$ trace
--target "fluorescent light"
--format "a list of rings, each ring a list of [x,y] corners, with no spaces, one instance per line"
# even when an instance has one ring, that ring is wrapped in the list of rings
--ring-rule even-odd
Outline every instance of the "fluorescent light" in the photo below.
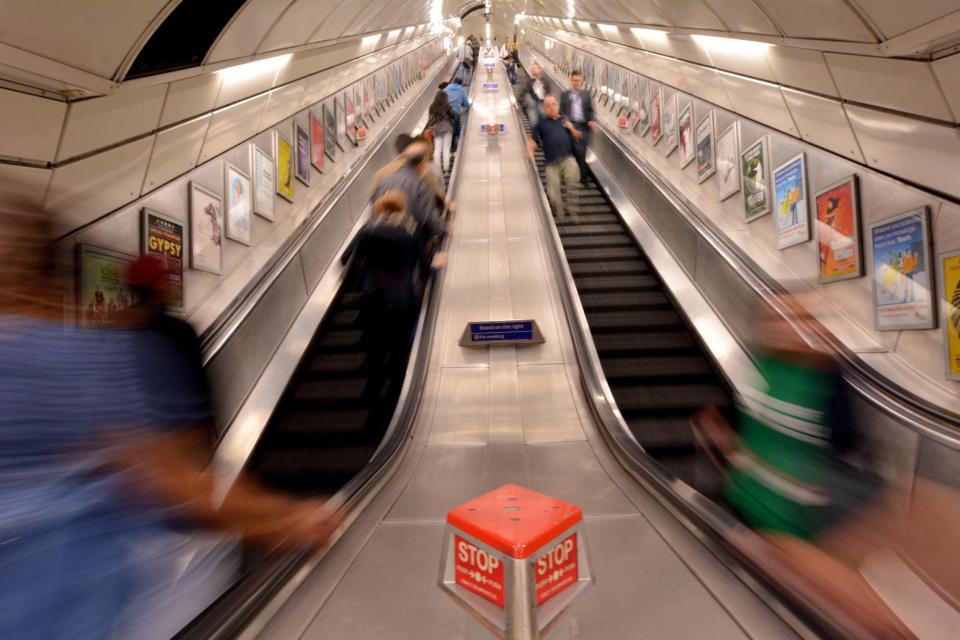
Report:
[[[608,24],[598,24],[597,26],[602,30],[608,31],[612,30],[616,30],[616,27],[612,25]]]
[[[381,34],[376,34],[374,35],[370,35],[362,38],[362,47],[365,49],[369,47],[374,47],[381,38]]]
[[[398,28],[398,29],[391,30],[388,34],[388,39],[393,39],[399,36],[402,31],[403,30]]]
[[[693,40],[705,48],[720,53],[750,55],[762,55],[773,45],[769,43],[729,38],[700,35],[692,35]]]
[[[488,41],[491,37],[491,26],[489,22],[488,22],[486,23],[485,24],[485,37]]]
[[[577,20],[578,26],[582,29],[586,29],[590,28],[590,23],[587,21]]]
[[[247,79],[257,76],[271,74],[275,74],[277,70],[286,65],[292,56],[291,53],[255,61],[222,69],[216,72],[223,77],[224,82],[233,82]]]
[[[632,28],[631,31],[637,38],[660,42],[666,42],[668,38],[668,34],[664,31],[654,29],[642,28]]]
[[[575,0],[567,0],[567,18],[574,18],[576,13]]]

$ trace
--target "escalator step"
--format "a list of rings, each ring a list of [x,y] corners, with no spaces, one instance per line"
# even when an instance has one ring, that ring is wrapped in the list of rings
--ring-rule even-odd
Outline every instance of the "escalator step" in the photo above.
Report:
[[[599,235],[577,236],[563,236],[561,240],[564,248],[597,247],[609,247],[632,246],[634,244],[631,238],[623,233],[618,235]]]
[[[713,372],[708,363],[700,356],[683,356],[661,355],[656,357],[610,358],[603,358],[602,363],[603,371],[608,380],[613,384],[618,384],[621,380],[654,379],[662,379],[667,378],[712,376]]]
[[[673,455],[666,454],[657,456],[657,461],[672,474],[715,503],[723,507],[725,503],[723,501],[725,482],[723,477],[710,461],[706,454],[699,450],[695,450],[685,454]]]
[[[630,354],[672,351],[695,348],[696,344],[692,337],[686,332],[652,332],[648,333],[600,334],[594,336],[595,345],[602,358],[611,353]]]
[[[609,274],[640,273],[649,273],[649,267],[646,262],[639,260],[622,260],[606,262],[601,261],[593,262],[574,262],[570,263],[571,272],[575,277],[589,275]]]
[[[359,434],[365,430],[369,416],[369,411],[362,409],[352,410],[328,411],[319,412],[313,411],[288,411],[282,418],[278,427],[278,433],[285,434],[317,436]]]
[[[592,331],[615,330],[651,330],[674,329],[682,328],[683,322],[674,310],[655,310],[653,311],[640,311],[587,313],[588,323]]]
[[[363,469],[369,461],[376,449],[376,445],[342,445],[317,448],[277,448],[266,452],[261,461],[261,472],[269,475],[294,478],[308,476],[352,475]]]
[[[619,221],[617,215],[612,214],[588,214],[580,215],[575,219],[560,219],[556,220],[557,226],[561,228],[568,226],[576,226],[590,224],[596,224],[615,223]]]
[[[340,300],[340,306],[343,308],[353,308],[358,307],[361,301],[362,293],[360,292],[351,292],[342,296]]]
[[[656,278],[650,275],[613,275],[607,276],[575,277],[576,287],[581,293],[604,292],[610,292],[619,290],[640,289],[659,289],[659,283]]]
[[[315,356],[310,359],[306,366],[306,371],[310,373],[332,373],[339,374],[356,372],[361,370],[366,359],[366,354],[361,352],[347,352],[349,353],[321,354]]]
[[[339,327],[353,327],[357,324],[360,311],[357,309],[347,309],[336,312],[330,319],[330,326]]]
[[[581,295],[581,302],[586,310],[634,307],[659,306],[669,305],[669,301],[663,293],[658,291],[647,291],[643,292],[603,293],[591,293]]]
[[[356,378],[352,379],[318,380],[302,380],[296,388],[290,398],[293,402],[302,403],[306,402],[313,403],[318,403],[342,401],[360,401],[363,397],[364,390],[367,385],[367,378]]]
[[[566,251],[567,260],[572,262],[579,261],[600,261],[622,259],[638,259],[641,257],[639,251],[635,246],[629,247],[607,248],[574,249]]]
[[[625,235],[625,230],[620,224],[590,224],[568,225],[561,226],[558,230],[561,237],[585,235]]]
[[[612,213],[613,209],[608,205],[588,205],[578,204],[575,199],[565,199],[565,207],[578,214],[595,214]]]
[[[617,386],[614,391],[618,406],[622,412],[628,413],[666,410],[675,413],[688,410],[692,413],[704,405],[728,403],[728,396],[724,389],[715,385],[679,385]]]
[[[691,428],[689,416],[667,416],[655,418],[639,417],[627,419],[627,424],[639,443],[652,454],[656,455],[656,449],[693,449],[697,444]]]
[[[358,349],[362,342],[363,330],[340,330],[338,331],[331,331],[323,335],[318,343],[318,347],[327,350],[353,350]]]

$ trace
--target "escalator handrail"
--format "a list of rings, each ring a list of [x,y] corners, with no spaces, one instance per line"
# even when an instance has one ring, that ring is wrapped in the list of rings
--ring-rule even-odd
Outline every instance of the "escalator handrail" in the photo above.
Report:
[[[350,516],[356,516],[365,500],[369,499],[374,488],[395,468],[394,463],[408,441],[420,407],[423,386],[427,374],[445,270],[432,272],[426,287],[404,380],[394,413],[381,444],[365,467],[336,493],[327,503],[329,509],[344,519],[344,523],[324,550],[318,552],[300,551],[281,555],[269,554],[248,572],[238,584],[233,587],[203,614],[177,635],[178,640],[226,640],[242,633],[280,591],[293,592],[345,532],[351,521]],[[446,193],[456,193],[461,177],[462,153],[457,154]],[[445,250],[449,242],[447,236],[438,250]]]
[[[620,464],[636,479],[669,504],[684,525],[696,531],[701,539],[706,535],[712,537],[707,547],[733,572],[750,583],[759,582],[763,587],[758,594],[773,610],[782,609],[782,602],[770,592],[783,596],[784,586],[755,563],[742,541],[749,541],[755,537],[754,533],[718,506],[674,475],[648,454],[634,436],[621,413],[605,376],[583,305],[579,297],[574,279],[565,255],[560,235],[550,213],[550,206],[540,182],[538,169],[534,161],[527,158],[525,164],[530,180],[537,185],[535,199],[540,221],[549,237],[548,245],[554,271],[560,284],[561,299],[570,328],[587,401],[599,423],[601,434]],[[808,588],[805,593],[793,592],[785,595],[801,613],[803,626],[813,626],[830,637],[853,637],[869,639],[872,635],[859,624],[834,608],[825,614],[833,606],[818,599],[814,590]],[[519,108],[514,108],[514,116],[519,130],[524,130]],[[516,97],[511,94],[511,103],[517,107]]]

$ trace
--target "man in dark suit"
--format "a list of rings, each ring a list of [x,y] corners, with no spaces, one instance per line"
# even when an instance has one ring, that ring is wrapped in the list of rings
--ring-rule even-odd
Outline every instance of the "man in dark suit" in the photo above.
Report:
[[[586,183],[588,174],[587,170],[586,153],[590,140],[591,134],[597,130],[597,125],[591,96],[589,92],[582,89],[583,76],[579,70],[574,70],[571,74],[571,88],[562,94],[560,104],[561,114],[574,125],[581,135],[574,143],[574,154],[580,170],[581,181]]]

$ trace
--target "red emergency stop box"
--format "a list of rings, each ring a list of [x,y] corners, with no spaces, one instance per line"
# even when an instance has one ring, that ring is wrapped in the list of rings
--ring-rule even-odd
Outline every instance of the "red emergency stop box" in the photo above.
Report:
[[[582,511],[576,506],[517,485],[506,485],[454,508],[448,513],[441,571],[441,587],[497,637],[539,637],[549,632],[572,601],[592,581],[587,560]]]

